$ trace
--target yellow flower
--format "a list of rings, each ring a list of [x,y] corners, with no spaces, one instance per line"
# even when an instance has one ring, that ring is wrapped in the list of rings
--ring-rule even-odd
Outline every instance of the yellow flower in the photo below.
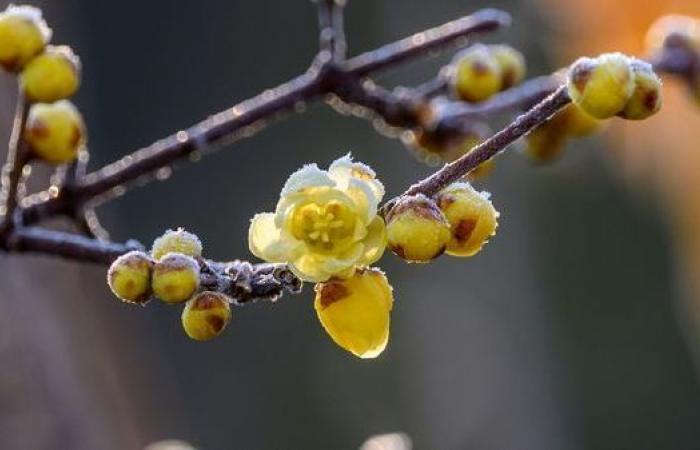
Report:
[[[307,165],[290,176],[283,189],[275,212],[257,214],[252,220],[249,231],[249,247],[253,254],[269,262],[288,263],[295,274],[305,281],[321,282],[350,271],[356,266],[370,265],[381,257],[386,247],[386,233],[384,221],[377,214],[377,207],[384,194],[384,187],[375,177],[374,171],[366,165],[355,162],[348,155],[333,162],[327,172],[320,169],[314,164]]]
[[[35,155],[42,160],[50,164],[58,165],[71,162],[77,158],[80,148],[85,142],[85,125],[81,115],[75,106],[70,101],[62,100],[55,103],[48,104],[42,103],[33,104],[30,108],[24,134],[26,140]]]
[[[392,289],[383,271],[373,268],[360,268],[355,271],[353,275],[346,279],[333,278],[316,286],[316,295],[314,306],[323,327],[336,344],[361,358],[374,358],[380,355],[388,344],[390,323],[390,314],[393,304]]]
[[[79,87],[81,66],[79,58],[75,55],[70,47],[64,46],[48,46],[44,52],[30,61],[22,71],[20,75],[20,82],[28,101],[50,103],[72,96]]]
[[[620,53],[606,53],[594,59],[585,57],[578,60],[572,65],[568,76],[567,85],[568,93],[574,103],[596,119],[604,119],[612,117],[622,111],[632,95],[635,87],[630,58]]]

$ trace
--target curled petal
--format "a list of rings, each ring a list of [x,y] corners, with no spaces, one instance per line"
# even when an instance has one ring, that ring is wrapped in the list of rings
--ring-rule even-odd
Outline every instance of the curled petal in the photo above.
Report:
[[[334,201],[339,202],[354,209],[355,207],[354,201],[344,192],[336,188],[324,186],[305,189],[303,192],[294,192],[280,198],[276,208],[275,217],[275,223],[280,228],[284,226],[290,213],[300,206],[309,203],[325,204]]]
[[[327,172],[318,168],[317,164],[308,164],[290,175],[285,184],[281,192],[281,197],[310,188],[324,186],[334,187],[336,183],[331,178]]]
[[[384,221],[381,217],[377,216],[370,224],[367,229],[368,233],[362,242],[364,246],[363,254],[358,263],[361,265],[368,266],[379,260],[382,256],[386,248],[387,240],[386,227]]]
[[[303,244],[287,234],[274,224],[274,213],[263,213],[253,216],[249,230],[249,246],[251,253],[264,260],[271,262],[284,262],[296,258],[299,253],[303,250]]]
[[[375,195],[377,202],[380,202],[385,193],[385,189],[382,183],[376,179],[376,173],[368,165],[358,162],[353,161],[351,154],[348,154],[334,161],[329,168],[328,172],[331,178],[336,181],[341,189],[345,189],[348,186],[351,179],[357,179],[365,181],[370,187]]]

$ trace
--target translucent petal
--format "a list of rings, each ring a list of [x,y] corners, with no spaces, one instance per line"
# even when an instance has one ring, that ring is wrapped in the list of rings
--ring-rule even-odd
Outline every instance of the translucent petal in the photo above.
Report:
[[[386,227],[384,221],[381,217],[377,216],[370,224],[367,229],[368,233],[364,240],[362,242],[364,246],[364,252],[358,263],[362,265],[368,266],[379,260],[382,256],[386,248],[387,240]]]
[[[364,244],[357,243],[343,252],[335,255],[324,255],[316,253],[306,252],[299,254],[296,259],[292,260],[290,265],[293,272],[298,276],[305,281],[320,282],[328,280],[330,277],[353,267],[362,256],[364,251]]]
[[[376,174],[373,169],[367,165],[362,163],[353,161],[351,154],[348,154],[334,161],[329,168],[328,172],[331,178],[337,182],[339,187],[343,189],[347,187],[350,179],[357,179],[365,181],[373,191],[378,203],[382,199],[385,193],[385,189],[382,183],[376,179]]]
[[[262,213],[254,216],[251,222],[249,230],[249,246],[251,253],[260,258],[269,262],[286,262],[296,258],[298,254],[302,252],[304,245],[277,227],[274,220],[275,216],[273,213]]]
[[[363,219],[364,224],[368,224],[377,215],[378,203],[380,198],[376,196],[369,183],[363,180],[357,179],[350,179],[348,185],[345,190],[346,194],[352,199],[356,206],[358,213]]]

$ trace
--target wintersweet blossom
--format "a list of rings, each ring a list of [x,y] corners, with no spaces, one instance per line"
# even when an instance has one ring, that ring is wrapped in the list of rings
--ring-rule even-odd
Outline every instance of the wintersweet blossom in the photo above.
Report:
[[[323,282],[334,276],[339,277],[350,275],[356,266],[368,266],[379,259],[385,250],[387,240],[384,220],[376,214],[378,206],[385,193],[383,185],[376,178],[375,172],[365,164],[353,161],[349,154],[332,163],[327,171],[321,169],[315,164],[306,165],[291,175],[284,186],[274,213],[261,213],[254,216],[249,229],[249,246],[252,253],[267,262],[288,263],[292,271],[304,281]]]

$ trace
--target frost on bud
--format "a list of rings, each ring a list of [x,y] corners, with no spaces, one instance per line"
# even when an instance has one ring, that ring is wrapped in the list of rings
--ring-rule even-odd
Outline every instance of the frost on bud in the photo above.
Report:
[[[10,5],[6,10],[0,13],[0,65],[6,70],[15,72],[19,70],[45,47],[51,36],[51,31],[43,20],[41,10],[31,6],[20,6]]]
[[[151,286],[156,297],[167,303],[179,303],[187,300],[198,290],[199,282],[200,268],[196,260],[191,257],[178,253],[169,253],[156,262],[153,269],[152,280]]]
[[[405,196],[400,199],[387,215],[387,229],[388,247],[396,254],[409,262],[428,262],[440,256],[445,250],[446,245],[450,238],[450,227],[445,217],[433,200],[421,194],[413,196]]]
[[[491,45],[490,50],[493,57],[500,67],[501,77],[501,84],[500,89],[504,90],[519,84],[522,82],[526,74],[526,66],[524,57],[521,53],[510,46],[506,45]]]
[[[443,190],[437,195],[437,202],[449,222],[451,236],[447,245],[446,253],[453,256],[468,257],[478,253],[491,236],[495,235],[499,215],[489,198],[489,194],[484,192],[478,192],[468,183],[459,182],[454,183]]]
[[[113,262],[109,269],[107,278],[108,284],[113,294],[125,302],[139,304],[144,304],[149,301],[151,294],[151,274],[153,263],[149,257],[145,253],[138,251],[132,251],[121,256]]]
[[[209,291],[205,291],[198,294],[188,301],[182,313],[181,319],[184,330],[189,337],[195,340],[202,341],[210,340],[220,335],[231,320],[232,316],[230,305],[231,299],[227,296],[221,293]]]
[[[85,137],[85,126],[81,115],[71,102],[64,100],[51,104],[38,103],[31,106],[28,115],[27,122],[23,136],[35,155],[46,162],[56,165],[72,162],[77,157],[79,149],[83,145]]]
[[[179,253],[193,257],[201,257],[203,248],[200,240],[195,234],[185,231],[182,227],[175,230],[168,230],[161,236],[156,239],[153,243],[151,251],[151,255],[155,260],[159,260],[168,253]]]
[[[28,101],[49,103],[68,98],[74,94],[80,85],[80,60],[68,46],[49,46],[44,52],[27,63],[20,75],[20,82]]]
[[[647,48],[652,52],[661,50],[665,48],[682,48],[700,51],[700,20],[695,18],[681,15],[667,15],[656,20],[650,27],[646,38]]]
[[[501,67],[486,45],[477,44],[456,55],[450,71],[450,85],[455,94],[461,99],[468,102],[478,102],[486,100],[501,89],[502,81]]]
[[[631,97],[623,110],[619,114],[620,117],[630,120],[643,120],[658,112],[662,105],[662,82],[649,63],[636,59],[631,62],[634,80],[634,90]]]
[[[576,61],[570,68],[567,81],[568,93],[573,102],[594,118],[603,119],[609,118],[619,113],[624,109],[634,90],[634,78],[630,62],[630,58],[620,53],[607,53],[594,59],[585,57]]]
[[[324,329],[337,345],[361,358],[375,358],[383,352],[388,342],[390,325],[390,314],[393,304],[393,295],[392,288],[383,272],[374,268],[359,268],[348,278],[332,278],[325,282],[316,285],[314,306],[318,317]]]

